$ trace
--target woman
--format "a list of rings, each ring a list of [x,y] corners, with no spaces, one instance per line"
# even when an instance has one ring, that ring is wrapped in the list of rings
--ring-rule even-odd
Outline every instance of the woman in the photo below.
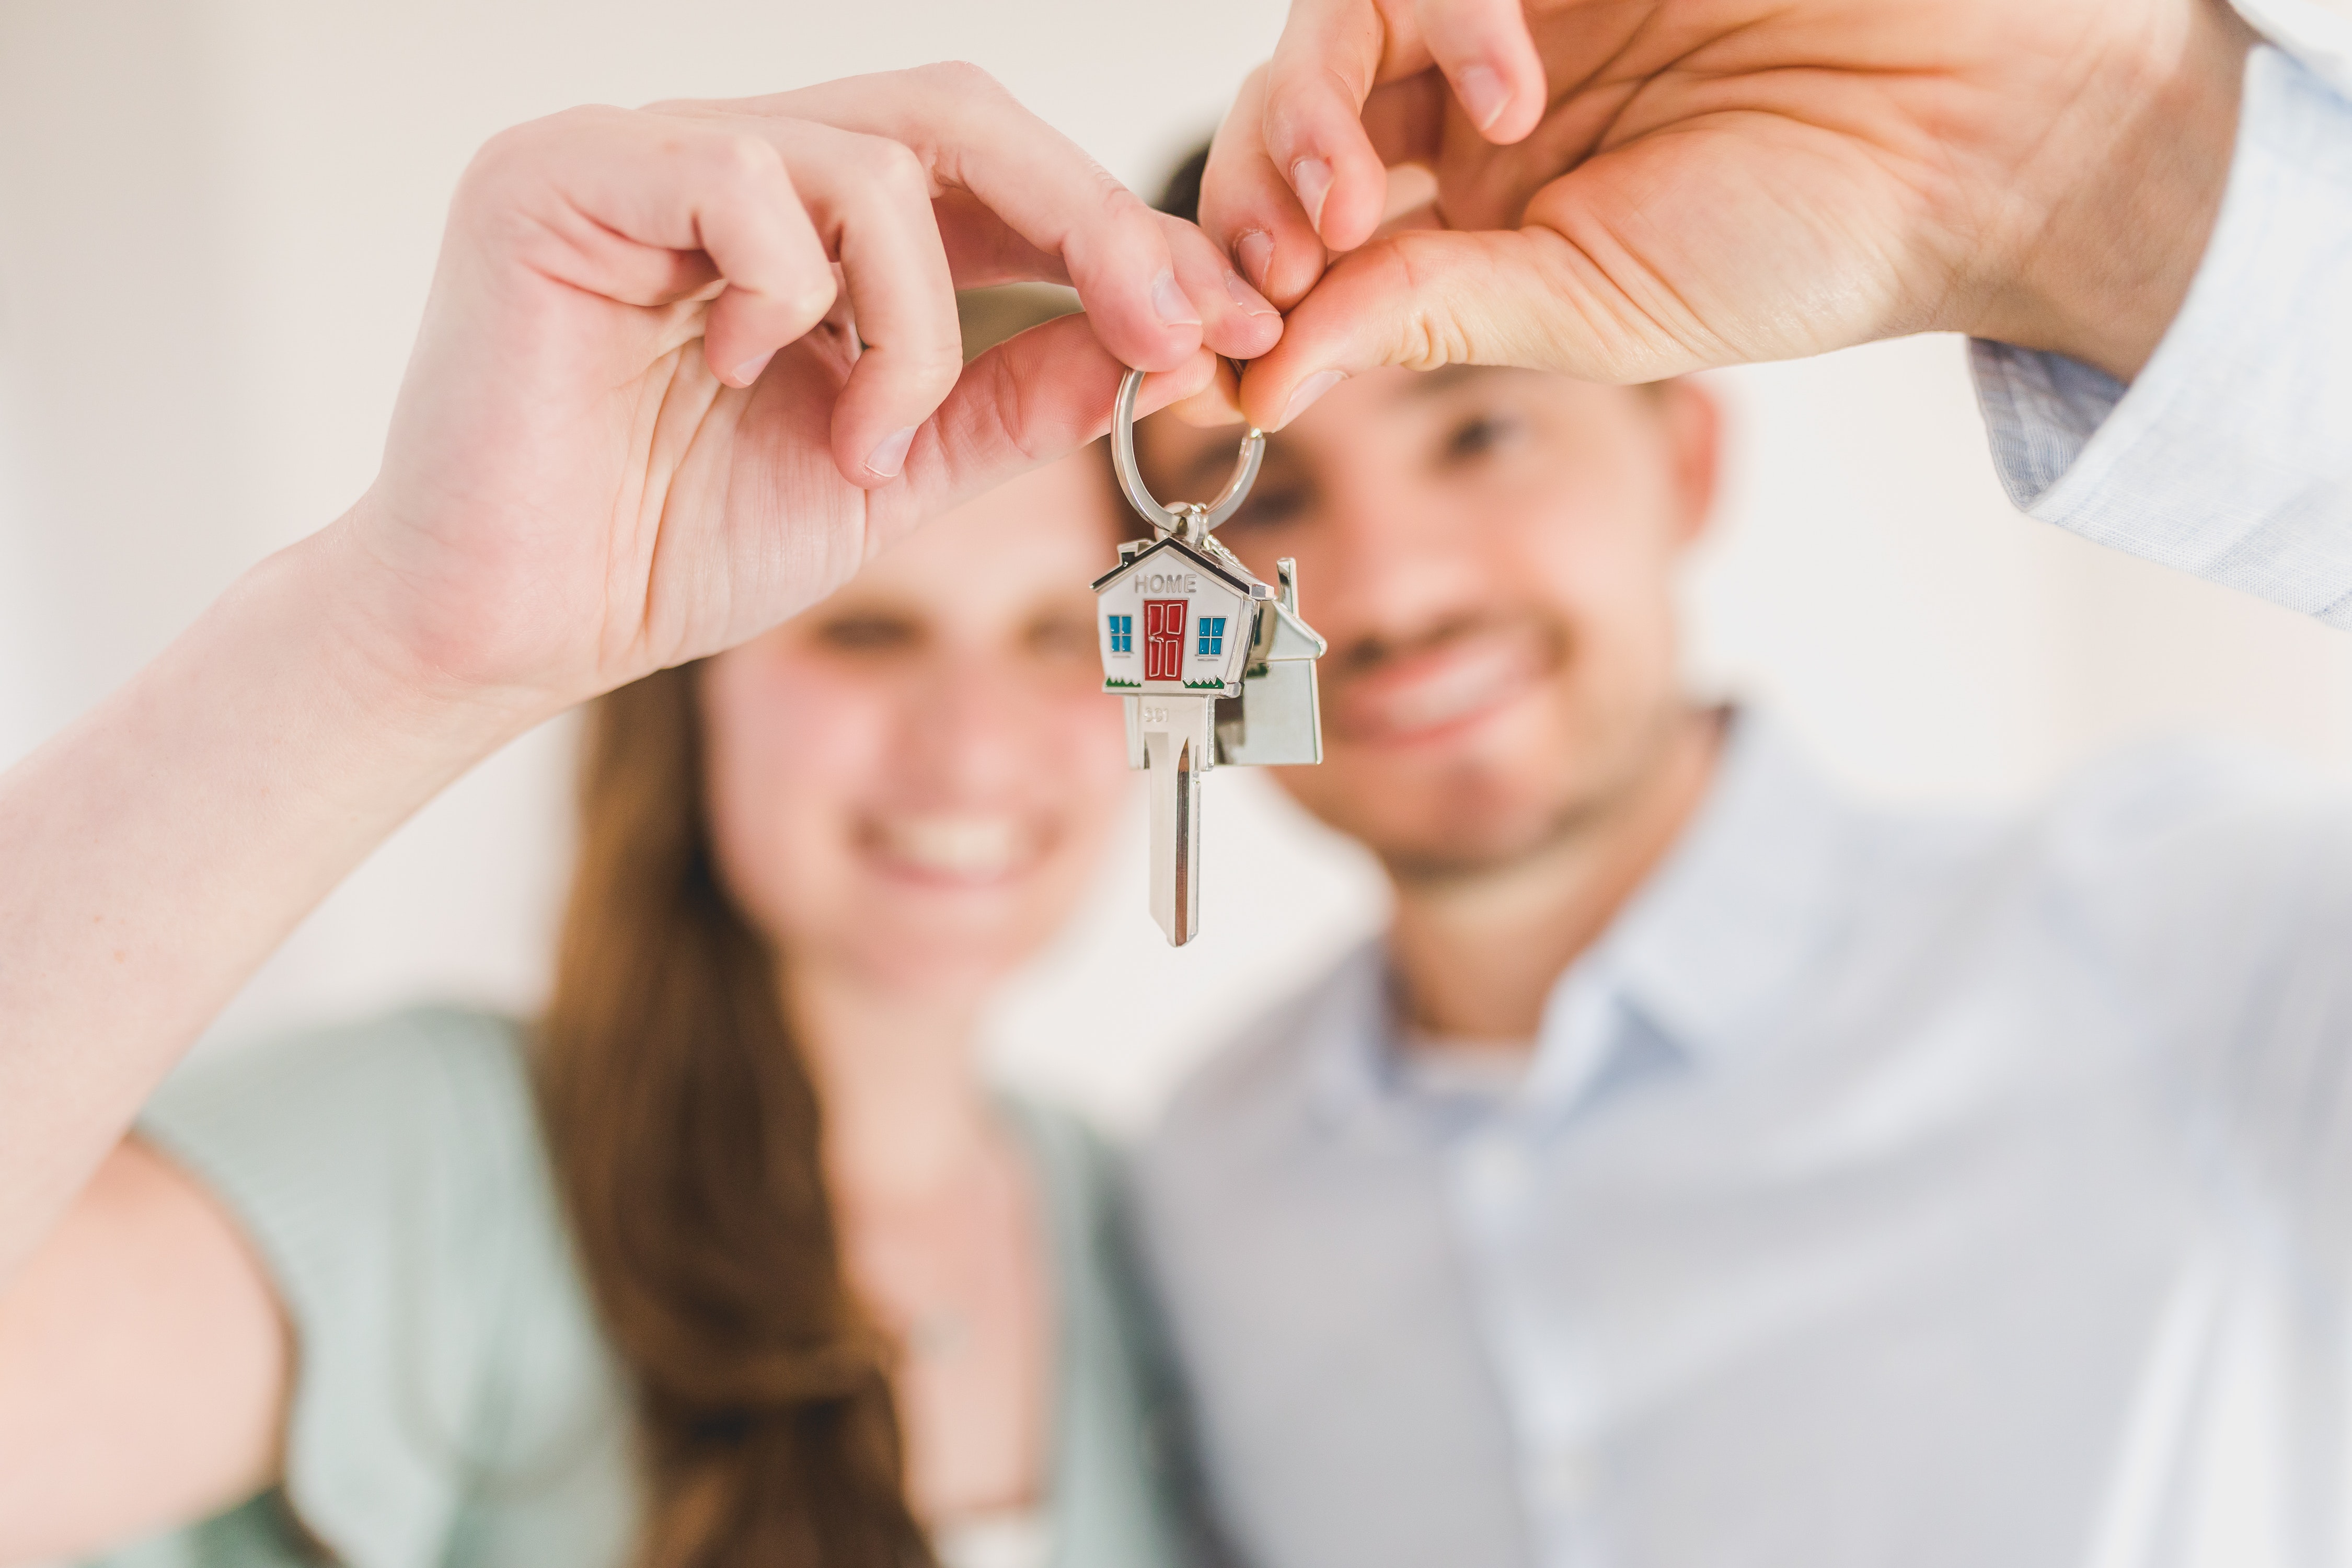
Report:
[[[1095,339],[1129,336],[1167,366],[1155,402],[1206,383],[1198,346],[1252,353],[1277,328],[1198,236],[1103,196],[1098,172],[971,73],[950,69],[732,105],[565,116],[495,142],[467,177],[382,476],[353,514],[257,572],[135,683],[0,787],[0,1267],[18,1264],[0,1297],[0,1561],[36,1560],[213,1516],[122,1561],[282,1563],[320,1548],[354,1563],[908,1564],[929,1555],[1153,1563],[1180,1551],[1145,1375],[1091,1153],[1068,1122],[980,1094],[968,1058],[979,999],[1068,911],[1122,762],[1116,710],[1095,691],[1088,576],[1108,552],[1108,490],[1083,455],[968,497],[1099,432],[1118,367]],[[617,685],[593,725],[582,859],[550,1015],[533,1041],[494,1018],[429,1012],[205,1068],[158,1097],[139,1136],[104,1152],[104,1136],[300,908],[441,781],[566,697]],[[950,286],[1025,271],[1076,278],[1090,315],[1018,335],[948,383],[925,360]],[[883,537],[963,500],[959,513],[801,616]],[[827,294],[836,257],[856,326]]]

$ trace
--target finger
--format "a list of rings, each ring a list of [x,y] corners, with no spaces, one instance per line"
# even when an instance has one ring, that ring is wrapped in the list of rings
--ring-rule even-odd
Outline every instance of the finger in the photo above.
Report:
[[[1280,312],[1244,280],[1211,241],[1192,224],[1163,213],[1159,219],[1169,246],[1178,286],[1202,311],[1203,342],[1216,353],[1248,359],[1265,352],[1280,336]],[[958,288],[978,288],[1026,280],[1069,281],[1058,259],[1034,247],[986,210],[968,193],[951,190],[933,204]]]
[[[1244,360],[1255,358],[1269,350],[1282,334],[1281,313],[1238,274],[1223,255],[1194,225],[1163,214],[1160,219],[1170,247],[1177,279],[1190,300],[1202,304],[1202,341],[1213,353]]]
[[[1184,424],[1205,428],[1221,428],[1244,420],[1239,400],[1239,376],[1230,363],[1220,358],[1212,382],[1199,392],[1170,404],[1167,411]]]
[[[834,302],[838,285],[825,250],[790,174],[772,150],[751,138],[728,138],[712,148],[713,186],[710,199],[698,207],[697,225],[700,246],[726,282],[710,309],[704,329],[704,355],[719,379],[740,388],[752,384],[777,349],[798,339],[822,320]]]
[[[1414,0],[1414,16],[1421,40],[1452,88],[1455,99],[1469,121],[1490,143],[1507,144],[1525,139],[1538,124],[1547,104],[1546,75],[1531,37],[1520,0]]]
[[[870,513],[878,545],[902,534],[923,517],[935,515],[1024,471],[1070,453],[1108,432],[1116,393],[1128,367],[1102,345],[1082,315],[1041,324],[997,346],[971,363],[932,420],[924,425],[912,446],[900,484],[875,494]],[[1213,376],[1214,356],[1200,351],[1173,368],[1147,376],[1138,396],[1139,417],[1200,391]]]
[[[1340,261],[1287,318],[1283,340],[1243,375],[1240,404],[1253,423],[1270,430],[1289,423],[1339,380],[1389,364],[1423,371],[1458,363],[1557,370],[1587,380],[1619,383],[1654,380],[1723,361],[1724,351],[1692,317],[1675,312],[1671,291],[1659,287],[1637,300],[1588,254],[1551,229],[1472,233],[1419,230],[1391,236]]]
[[[719,125],[680,126],[659,116],[610,109],[574,110],[504,132],[487,145],[466,174],[457,209],[520,215],[515,260],[578,289],[629,304],[665,304],[720,284],[704,329],[705,356],[720,380],[746,386],[777,348],[796,339],[823,319],[835,297],[835,274],[782,160],[769,144]]]
[[[930,177],[918,158],[901,143],[806,121],[748,118],[734,122],[752,127],[779,149],[799,183],[818,236],[838,262],[861,350],[834,405],[831,441],[835,465],[850,482],[870,489],[897,478],[916,429],[931,415],[956,382],[963,362],[952,278],[932,209]]]
[[[1297,0],[1267,69],[1260,133],[1265,157],[1284,180],[1307,220],[1328,250],[1343,252],[1364,244],[1377,226],[1385,185],[1384,164],[1361,123],[1364,103],[1384,75],[1402,75],[1429,63],[1414,37],[1391,37],[1390,18],[1369,0]]]
[[[1103,345],[1122,362],[1151,371],[1182,365],[1201,346],[1202,321],[1215,297],[1193,301],[1177,279],[1173,256],[1155,214],[1071,142],[1024,109],[982,70],[967,65],[945,65],[831,83],[765,100],[742,100],[766,112],[815,118],[834,126],[900,142],[917,153],[940,194],[960,189],[976,199],[963,216],[987,215],[1036,250],[1056,258],[1059,267],[1040,276],[1076,287]]]
[[[1213,136],[1202,176],[1197,221],[1204,233],[1230,257],[1245,279],[1279,308],[1286,309],[1303,297],[1328,265],[1328,253],[1302,205],[1266,151],[1263,138],[1267,68],[1262,66],[1245,79],[1234,102]]]
[[[967,289],[1024,282],[1047,282],[1067,285],[1070,279],[1061,258],[1037,247],[1007,226],[970,192],[948,188],[934,198],[933,209],[957,287]]]

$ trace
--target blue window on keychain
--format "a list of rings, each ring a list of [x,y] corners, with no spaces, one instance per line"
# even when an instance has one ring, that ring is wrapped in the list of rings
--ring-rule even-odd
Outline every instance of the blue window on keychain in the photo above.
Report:
[[[1114,615],[1108,617],[1109,624],[1109,651],[1114,654],[1131,654],[1133,650],[1133,616],[1129,615]]]
[[[1198,636],[1197,652],[1200,657],[1217,657],[1222,655],[1223,641],[1227,616],[1200,617],[1197,623]]]

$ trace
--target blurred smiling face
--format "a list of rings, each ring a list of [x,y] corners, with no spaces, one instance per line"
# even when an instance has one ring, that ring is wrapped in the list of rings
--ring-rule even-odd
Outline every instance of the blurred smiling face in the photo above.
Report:
[[[1065,921],[1083,889],[1127,779],[1120,705],[1102,694],[1089,581],[1112,559],[1111,497],[1097,455],[1082,453],[1024,476],[940,520],[872,563],[829,599],[760,639],[710,660],[700,681],[710,822],[722,872],[738,904],[793,963],[847,965],[871,981],[927,990],[982,986],[1029,955]]]
[[[1269,442],[1264,470],[1247,503],[1217,535],[1269,583],[1278,556],[1298,559],[1302,613],[1331,645],[1321,667],[1326,763],[1282,771],[1285,787],[1319,817],[1368,844],[1401,876],[1453,876],[1503,865],[1539,850],[1642,787],[1685,714],[1672,593],[1679,556],[1702,528],[1712,497],[1717,444],[1715,405],[1687,383],[1642,389],[1595,385],[1539,373],[1463,367],[1426,374],[1385,369],[1340,383]],[[1145,429],[1141,457],[1156,493],[1172,500],[1209,496],[1229,471],[1236,430],[1192,428],[1162,416]]]

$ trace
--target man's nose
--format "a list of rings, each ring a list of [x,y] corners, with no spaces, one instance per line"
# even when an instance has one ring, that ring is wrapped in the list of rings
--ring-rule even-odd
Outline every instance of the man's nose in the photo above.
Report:
[[[1424,491],[1407,487],[1365,483],[1335,488],[1327,499],[1329,513],[1324,533],[1332,547],[1318,554],[1309,577],[1302,563],[1302,610],[1336,648],[1367,637],[1397,638],[1475,611],[1504,589],[1489,582],[1475,521]]]

